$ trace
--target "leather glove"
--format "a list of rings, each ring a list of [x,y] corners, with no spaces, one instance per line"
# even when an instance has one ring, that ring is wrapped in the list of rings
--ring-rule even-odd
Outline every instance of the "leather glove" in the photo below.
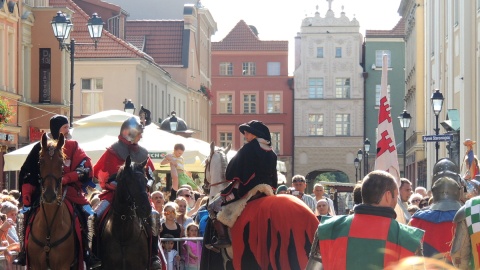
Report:
[[[78,175],[78,179],[81,180],[83,180],[84,177],[88,177],[90,172],[90,168],[79,167],[75,169],[77,170],[76,171]]]

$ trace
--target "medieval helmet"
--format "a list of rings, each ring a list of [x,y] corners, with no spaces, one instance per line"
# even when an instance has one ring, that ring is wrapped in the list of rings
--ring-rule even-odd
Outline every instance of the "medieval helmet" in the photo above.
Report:
[[[434,165],[433,170],[433,175],[435,175],[440,172],[445,171],[450,171],[458,174],[459,173],[459,169],[457,165],[450,159],[448,158],[443,158],[439,160],[438,160],[436,164]]]
[[[462,188],[460,184],[456,180],[451,177],[447,176],[442,176],[435,181],[432,187],[433,204],[429,209],[436,210],[447,211],[454,210],[458,210],[461,206],[460,200],[462,195]]]
[[[123,131],[128,129],[128,134],[123,136],[125,139],[131,142],[133,142],[138,135],[139,134],[143,133],[143,127],[135,117],[129,117],[128,119],[124,121],[121,127],[120,135],[123,135]]]

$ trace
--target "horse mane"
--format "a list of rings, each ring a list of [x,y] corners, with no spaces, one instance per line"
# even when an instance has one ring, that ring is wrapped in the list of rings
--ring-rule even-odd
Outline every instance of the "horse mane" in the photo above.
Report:
[[[40,153],[40,158],[44,157],[43,153],[45,153],[51,150],[54,151],[60,141],[60,137],[59,140],[56,140],[47,136],[45,136],[46,140],[45,142],[47,147],[44,150],[43,143],[43,135],[42,137],[42,142],[40,142],[42,146],[39,155]],[[62,159],[64,159],[66,158],[66,154],[62,151],[59,151],[59,153]],[[64,145],[64,141],[62,147],[63,150]],[[63,133],[62,136],[63,138]]]

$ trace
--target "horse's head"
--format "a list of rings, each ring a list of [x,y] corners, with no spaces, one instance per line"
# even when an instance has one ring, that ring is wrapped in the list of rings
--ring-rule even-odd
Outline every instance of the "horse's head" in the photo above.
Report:
[[[145,167],[147,162],[137,163],[132,162],[130,156],[128,156],[124,165],[120,169],[116,177],[117,185],[115,197],[119,199],[121,203],[129,207],[128,211],[133,211],[135,215],[143,219],[148,217],[151,213],[151,207],[146,190],[147,186],[147,180]],[[117,212],[122,212],[122,209],[116,209]]]
[[[214,142],[210,143],[210,154],[205,161],[205,174],[204,189],[209,191],[209,197],[212,198],[226,186],[225,175],[226,168],[228,164],[227,154],[231,147],[230,143],[226,148],[219,147],[215,147]]]
[[[62,148],[65,142],[64,134],[60,134],[58,141],[48,140],[46,133],[42,135],[41,145],[42,147],[40,152],[39,165],[42,191],[41,198],[42,203],[53,203],[56,199],[59,203],[62,199],[62,178],[63,172],[64,156]]]

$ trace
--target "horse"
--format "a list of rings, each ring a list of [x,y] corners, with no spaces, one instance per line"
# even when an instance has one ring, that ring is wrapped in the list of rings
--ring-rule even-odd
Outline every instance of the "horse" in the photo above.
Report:
[[[305,269],[308,262],[308,257],[312,244],[312,240],[319,223],[317,218],[307,206],[299,199],[291,195],[274,195],[272,196],[265,196],[248,202],[243,211],[234,224],[230,229],[232,244],[231,248],[219,251],[211,246],[213,230],[211,222],[207,224],[204,239],[200,269]],[[216,194],[212,194],[213,187],[220,189],[225,188],[229,182],[225,178],[225,172],[227,165],[226,149],[216,148],[212,141],[209,156],[205,162],[205,185],[210,187],[210,198]]]
[[[147,161],[140,163],[133,163],[128,155],[124,165],[119,170],[116,177],[117,185],[112,204],[109,211],[106,215],[101,235],[100,256],[102,260],[102,268],[107,269],[149,269],[149,241],[147,223],[147,218],[150,218],[152,209],[146,192],[147,180],[144,169]]]
[[[74,224],[74,220],[71,215],[68,207],[64,200],[65,196],[62,186],[62,180],[64,159],[63,148],[65,141],[63,134],[60,135],[57,143],[47,140],[47,134],[43,133],[41,143],[41,148],[39,160],[41,191],[40,206],[36,215],[33,221],[29,235],[30,240],[27,246],[27,261],[30,269],[78,269],[76,246]]]

